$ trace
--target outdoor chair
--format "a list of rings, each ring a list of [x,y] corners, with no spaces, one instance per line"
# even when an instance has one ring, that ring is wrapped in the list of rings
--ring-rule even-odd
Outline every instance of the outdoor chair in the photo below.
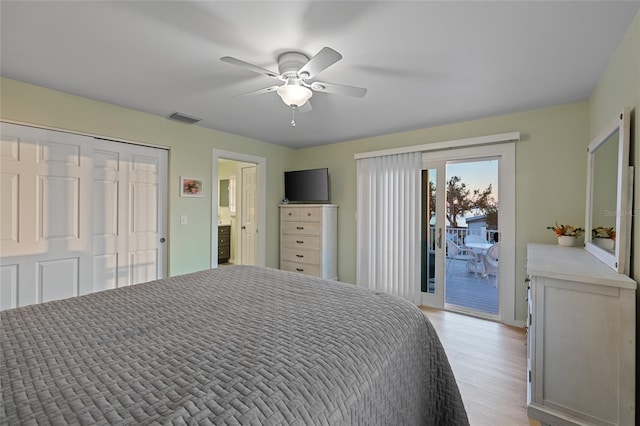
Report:
[[[490,275],[498,275],[499,259],[498,261],[499,253],[499,243],[495,243],[488,249],[484,257],[484,273],[486,278]],[[497,286],[497,280],[496,283]]]
[[[454,243],[453,241],[447,240],[447,264],[446,269],[447,273],[448,273],[452,263],[457,260],[467,261],[467,268],[468,272],[473,272],[477,279],[478,267],[478,257],[476,253],[471,249],[461,247]]]

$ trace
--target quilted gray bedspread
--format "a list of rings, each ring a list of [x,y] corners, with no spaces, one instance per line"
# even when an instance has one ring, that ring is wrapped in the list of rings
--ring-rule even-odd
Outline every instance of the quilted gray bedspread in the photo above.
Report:
[[[450,366],[434,329],[419,309],[402,299],[352,286],[267,268],[240,266],[219,268],[74,298],[5,311],[1,315],[1,424],[118,424],[313,425],[450,425],[469,424]]]

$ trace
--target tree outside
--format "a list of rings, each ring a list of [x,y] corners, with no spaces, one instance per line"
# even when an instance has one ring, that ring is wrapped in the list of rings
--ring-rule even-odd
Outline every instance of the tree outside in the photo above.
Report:
[[[446,182],[447,190],[446,200],[447,200],[446,218],[451,227],[458,227],[458,218],[463,217],[472,212],[485,215],[485,220],[487,225],[487,229],[498,229],[498,203],[492,195],[492,187],[491,183],[485,190],[477,189],[470,189],[460,176],[453,176]],[[431,195],[431,199],[435,201],[435,189],[433,182],[429,181],[429,188]],[[431,203],[430,208],[431,217],[435,214],[435,203]]]

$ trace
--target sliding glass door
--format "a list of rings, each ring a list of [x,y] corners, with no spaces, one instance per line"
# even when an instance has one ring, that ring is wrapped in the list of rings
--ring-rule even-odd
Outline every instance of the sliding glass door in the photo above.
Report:
[[[513,278],[514,262],[513,247],[514,221],[509,218],[514,210],[512,197],[506,196],[507,214],[503,218],[502,209],[502,182],[514,178],[504,175],[509,168],[502,167],[503,155],[491,155],[491,147],[483,147],[424,154],[422,175],[421,232],[421,285],[422,303],[427,306],[465,312],[494,319],[501,319],[501,298],[513,293]],[[510,252],[501,253],[502,237],[506,230]],[[501,291],[502,284],[511,287],[508,291]],[[505,308],[512,309],[513,303],[506,302]]]

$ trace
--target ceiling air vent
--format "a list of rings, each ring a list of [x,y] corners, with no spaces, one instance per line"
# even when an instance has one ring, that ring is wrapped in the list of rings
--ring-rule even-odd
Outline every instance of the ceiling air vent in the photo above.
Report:
[[[175,112],[170,115],[167,118],[187,124],[193,124],[198,122],[202,120],[201,119],[194,117],[179,112]]]

